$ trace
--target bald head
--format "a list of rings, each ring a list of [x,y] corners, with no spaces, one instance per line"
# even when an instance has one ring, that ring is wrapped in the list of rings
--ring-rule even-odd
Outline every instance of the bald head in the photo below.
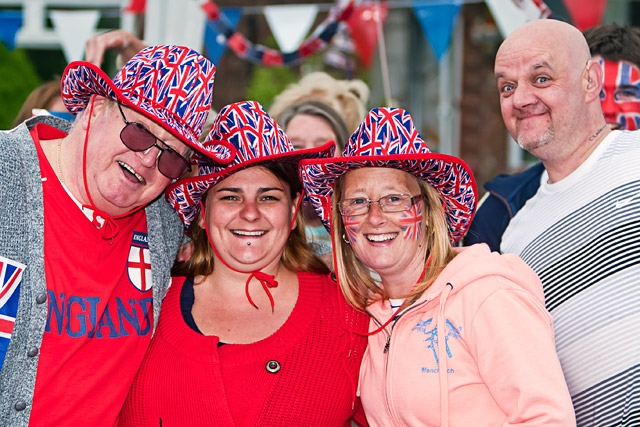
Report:
[[[540,19],[529,22],[518,28],[507,37],[498,50],[496,61],[501,57],[512,55],[516,55],[520,52],[534,50],[544,51],[549,55],[559,59],[564,59],[568,68],[576,68],[580,70],[590,58],[590,52],[587,42],[581,32],[573,26],[561,21],[550,19]]]

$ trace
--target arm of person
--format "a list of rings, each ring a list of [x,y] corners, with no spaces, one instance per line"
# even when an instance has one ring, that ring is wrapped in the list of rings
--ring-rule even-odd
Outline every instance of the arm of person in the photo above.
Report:
[[[555,347],[552,319],[540,300],[524,289],[514,289],[508,282],[505,287],[499,289],[492,293],[483,301],[472,322],[474,340],[471,349],[475,354],[480,374],[497,403],[507,415],[507,421],[503,426],[536,427],[548,426],[561,427],[576,426],[574,410]]]
[[[113,50],[117,52],[124,64],[127,61],[141,50],[147,46],[145,42],[141,40],[133,33],[123,30],[118,29],[101,33],[94,36],[87,40],[85,47],[85,60],[100,67],[104,59],[104,55],[107,50]]]

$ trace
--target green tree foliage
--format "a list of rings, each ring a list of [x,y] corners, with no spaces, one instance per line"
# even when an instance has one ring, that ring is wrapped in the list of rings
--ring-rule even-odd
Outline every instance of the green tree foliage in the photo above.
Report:
[[[287,67],[260,67],[256,66],[253,71],[252,77],[246,90],[246,99],[255,100],[268,109],[276,95],[283,91],[286,86],[299,80],[297,70]]]
[[[9,51],[5,45],[0,42],[0,99],[2,106],[0,109],[0,129],[7,129],[11,128],[13,120],[17,115],[24,101],[31,91],[42,83],[35,70],[28,58],[24,50],[20,49]]]

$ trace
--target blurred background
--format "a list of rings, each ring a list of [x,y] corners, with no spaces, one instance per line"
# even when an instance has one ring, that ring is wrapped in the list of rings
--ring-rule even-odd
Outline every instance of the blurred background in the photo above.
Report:
[[[594,25],[613,22],[623,25],[640,25],[640,0],[527,0],[395,0],[387,1],[221,0],[217,1],[197,0],[0,0],[0,129],[9,129],[27,95],[42,83],[60,76],[69,61],[83,59],[85,42],[91,35],[112,29],[127,29],[150,44],[167,43],[190,45],[208,57],[218,66],[213,100],[216,111],[228,103],[253,98],[269,108],[275,96],[289,84],[314,71],[324,71],[338,79],[363,79],[372,90],[367,107],[398,106],[410,111],[420,132],[433,150],[462,157],[474,169],[479,187],[499,173],[518,171],[532,161],[509,137],[502,122],[493,72],[493,63],[498,46],[508,33],[526,21],[542,17],[560,19],[572,23],[582,30]],[[112,77],[117,70],[117,56],[110,51],[101,67]]]

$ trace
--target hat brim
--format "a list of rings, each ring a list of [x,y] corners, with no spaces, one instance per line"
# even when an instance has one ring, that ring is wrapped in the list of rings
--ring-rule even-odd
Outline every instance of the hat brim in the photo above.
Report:
[[[164,129],[179,140],[201,153],[206,154],[206,151],[199,142],[199,136],[194,134],[191,128],[184,124],[166,109],[141,96],[133,91],[120,91],[106,73],[93,64],[85,61],[73,61],[66,67],[61,80],[61,89],[63,102],[68,110],[74,115],[86,109],[92,95],[99,95],[114,100],[143,115]]]
[[[308,198],[326,228],[330,231],[331,219],[331,200],[336,180],[351,170],[366,167],[381,167],[398,169],[418,177],[435,188],[443,199],[443,205],[451,242],[455,243],[463,237],[471,223],[477,204],[477,187],[475,179],[468,165],[458,157],[435,153],[390,155],[384,157],[376,156],[354,156],[302,161],[300,165],[300,176]]]
[[[284,162],[298,165],[302,160],[315,159],[333,156],[335,149],[335,141],[330,141],[320,146],[308,149],[304,149],[264,156],[246,161],[236,165],[224,167],[208,166],[200,166],[200,175],[182,179],[169,186],[165,193],[166,200],[174,207],[187,229],[200,211],[200,202],[207,191],[221,181],[233,174],[241,170],[271,162]],[[217,172],[206,173],[213,170]]]

